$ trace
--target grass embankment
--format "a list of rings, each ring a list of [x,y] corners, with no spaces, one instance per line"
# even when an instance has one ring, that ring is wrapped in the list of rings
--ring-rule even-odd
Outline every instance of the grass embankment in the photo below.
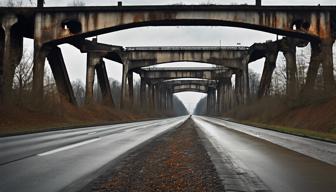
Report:
[[[336,142],[336,97],[334,97],[311,99],[312,98],[306,99],[302,98],[294,100],[288,100],[287,98],[271,97],[257,101],[246,106],[242,106],[224,115],[226,115],[242,123],[264,128],[292,134],[324,140]]]
[[[255,122],[251,121],[241,120],[242,121],[237,121],[237,122],[248,125],[258,127],[264,129],[272,130],[284,133],[287,133],[300,136],[307,137],[320,140],[334,142],[336,143],[336,135],[335,133],[321,132],[305,129],[296,128],[283,126],[268,124]]]
[[[37,132],[43,131],[60,129],[81,127],[115,123],[122,122],[127,122],[140,120],[152,119],[165,116],[161,114],[147,113],[135,113],[127,111],[123,111],[99,105],[95,105],[83,107],[76,107],[68,105],[59,105],[57,106],[41,107],[40,109],[25,107],[12,106],[3,108],[0,109],[0,136],[18,134]]]

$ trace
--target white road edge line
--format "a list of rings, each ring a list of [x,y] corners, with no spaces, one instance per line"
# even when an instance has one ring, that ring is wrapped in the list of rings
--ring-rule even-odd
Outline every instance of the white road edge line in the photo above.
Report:
[[[36,155],[38,156],[44,156],[49,155],[62,151],[71,149],[77,147],[87,144],[100,140],[102,139],[100,138],[95,138],[93,139],[88,140],[81,142],[77,143],[62,147],[52,150],[42,153]]]

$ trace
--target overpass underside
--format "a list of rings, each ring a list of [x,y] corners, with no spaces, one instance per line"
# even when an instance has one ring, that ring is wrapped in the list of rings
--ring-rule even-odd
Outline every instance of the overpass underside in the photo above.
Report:
[[[33,98],[40,102],[43,98],[44,61],[48,59],[57,87],[58,91],[63,100],[76,104],[76,102],[61,51],[57,46],[67,42],[87,54],[86,89],[85,102],[89,104],[93,102],[93,89],[95,73],[102,92],[103,103],[112,107],[116,107],[111,91],[105,64],[103,58],[109,59],[121,63],[123,68],[121,107],[132,107],[134,102],[133,83],[133,72],[138,73],[141,78],[140,98],[147,98],[140,105],[157,110],[171,110],[171,100],[173,92],[190,90],[208,93],[208,108],[218,112],[229,109],[237,105],[247,103],[249,99],[248,63],[261,58],[265,58],[264,68],[257,96],[262,97],[268,95],[273,72],[275,68],[278,52],[283,52],[286,59],[287,83],[287,95],[292,96],[311,91],[314,87],[319,66],[322,65],[325,92],[333,91],[335,87],[332,46],[335,40],[336,30],[336,7],[332,6],[325,7],[321,6],[264,6],[260,7],[244,5],[238,6],[201,5],[197,6],[172,6],[138,6],[104,7],[69,7],[47,8],[0,8],[0,88],[0,99],[3,104],[10,100],[12,93],[13,79],[16,67],[20,62],[23,50],[23,37],[32,38],[34,42],[34,52],[33,83],[32,88]],[[89,41],[84,38],[120,30],[144,26],[173,26],[171,25],[200,26],[233,26],[269,32],[286,36],[284,39],[274,42],[268,42],[247,47],[132,47],[126,48]],[[296,57],[296,47],[306,46],[309,42],[312,52],[305,85],[302,90],[298,90]],[[157,64],[174,62],[187,61],[215,64],[219,68],[196,70],[192,69],[156,70],[149,70],[145,68]],[[202,78],[205,82],[184,82],[178,81],[167,83],[178,78]],[[235,80],[231,82],[234,74]]]

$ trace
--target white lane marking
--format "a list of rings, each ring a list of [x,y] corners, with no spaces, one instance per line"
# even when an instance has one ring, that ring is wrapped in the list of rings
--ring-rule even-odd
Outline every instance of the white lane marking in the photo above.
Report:
[[[88,140],[81,142],[77,143],[62,147],[49,151],[42,153],[36,155],[38,156],[44,156],[49,155],[62,151],[71,149],[77,147],[87,144],[100,140],[102,138],[95,138],[93,139]]]
[[[90,132],[86,135],[90,135],[95,134],[98,132]]]

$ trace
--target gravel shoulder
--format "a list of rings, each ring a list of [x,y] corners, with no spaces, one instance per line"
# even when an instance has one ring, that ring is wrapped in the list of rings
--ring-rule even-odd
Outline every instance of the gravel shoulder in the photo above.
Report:
[[[81,191],[107,192],[112,191],[224,191],[224,187],[208,154],[202,143],[202,141],[198,135],[193,121],[189,120],[181,126],[155,139],[145,146],[126,157],[116,166],[109,170],[92,182]]]

